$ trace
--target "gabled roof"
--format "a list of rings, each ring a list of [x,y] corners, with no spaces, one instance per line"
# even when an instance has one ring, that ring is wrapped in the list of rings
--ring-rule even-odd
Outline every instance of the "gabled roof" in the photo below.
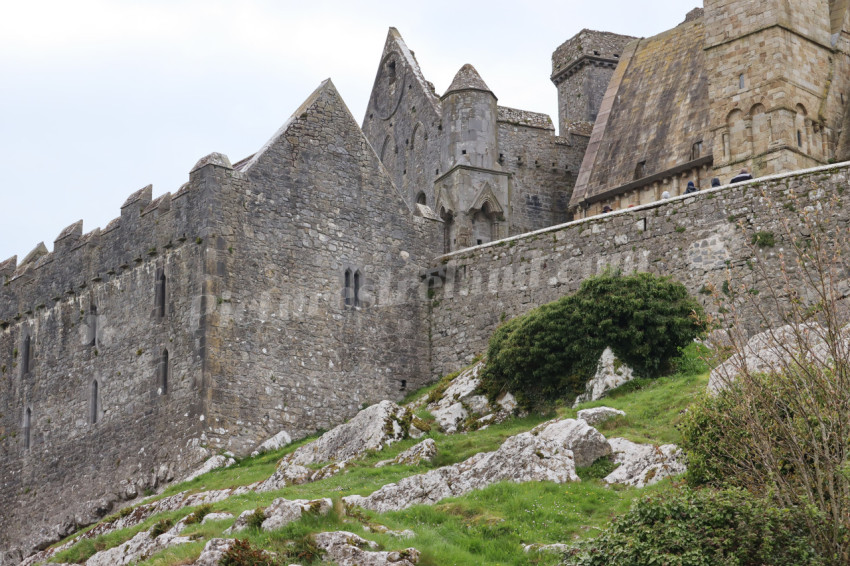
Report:
[[[694,160],[693,147],[697,142],[703,142],[701,157],[710,154],[713,139],[710,124],[708,88],[708,73],[705,60],[703,18],[697,18],[656,36],[631,43],[624,52],[606,91],[577,180],[569,206],[576,206],[585,201],[616,193],[618,189],[650,177],[661,175]]]

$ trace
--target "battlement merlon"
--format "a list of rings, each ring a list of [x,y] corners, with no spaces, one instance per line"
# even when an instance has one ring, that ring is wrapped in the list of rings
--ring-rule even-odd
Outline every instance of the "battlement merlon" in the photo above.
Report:
[[[552,55],[552,71],[551,80],[556,85],[587,65],[615,68],[626,45],[637,38],[635,37],[606,32],[584,29],[576,35],[559,46]]]
[[[242,175],[233,169],[226,155],[214,153],[200,159],[189,172],[189,180],[175,193],[168,192],[152,199],[152,186],[148,185],[132,193],[121,207],[121,214],[103,227],[84,233],[82,219],[61,230],[54,241],[53,252],[42,241],[19,262],[17,255],[0,263],[0,283],[3,287],[0,303],[0,323],[19,313],[30,313],[39,305],[46,305],[70,293],[78,293],[90,283],[103,281],[155,258],[167,250],[179,247],[186,242],[201,242],[217,231],[215,215],[208,212],[217,209],[216,202],[221,186]]]
[[[520,126],[554,131],[555,127],[550,116],[546,114],[501,106],[497,107],[498,116],[497,118],[498,122],[503,123]]]

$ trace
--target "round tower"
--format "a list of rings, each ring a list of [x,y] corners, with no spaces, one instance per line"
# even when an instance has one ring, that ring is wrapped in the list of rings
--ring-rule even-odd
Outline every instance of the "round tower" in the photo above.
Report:
[[[441,150],[441,170],[448,171],[457,165],[465,165],[487,169],[502,170],[497,162],[498,154],[497,99],[472,65],[466,64],[459,70],[450,86],[441,99],[443,110],[442,124],[443,132]]]

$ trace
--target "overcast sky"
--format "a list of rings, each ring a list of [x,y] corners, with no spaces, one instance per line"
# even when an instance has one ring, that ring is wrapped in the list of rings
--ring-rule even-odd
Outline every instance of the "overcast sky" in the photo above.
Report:
[[[647,37],[677,25],[698,2],[677,0],[446,1],[384,2],[353,0],[324,1],[110,0],[0,0],[0,165],[0,261],[17,254],[19,261],[42,240],[52,251],[53,241],[63,228],[82,218],[85,232],[107,225],[130,193],[152,182],[154,196],[179,189],[197,159],[215,150],[227,154],[233,163],[259,149],[323,80],[331,77],[358,122],[362,121],[388,27],[396,27],[415,54],[425,75],[441,95],[463,63],[473,63],[503,105],[548,113],[557,124],[556,90],[550,79],[552,50],[583,28]]]

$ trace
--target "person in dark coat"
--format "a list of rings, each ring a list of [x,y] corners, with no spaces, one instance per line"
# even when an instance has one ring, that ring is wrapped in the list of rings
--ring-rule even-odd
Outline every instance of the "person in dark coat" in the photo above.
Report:
[[[695,185],[693,181],[689,181],[686,190],[684,194],[689,194],[697,192],[698,190]]]
[[[721,182],[720,182],[719,178],[715,177],[716,178],[712,178],[711,182],[711,186],[712,188],[721,186]]]
[[[732,184],[750,180],[754,177],[748,173],[747,169],[742,169],[740,173],[737,176],[733,177],[729,184]]]

